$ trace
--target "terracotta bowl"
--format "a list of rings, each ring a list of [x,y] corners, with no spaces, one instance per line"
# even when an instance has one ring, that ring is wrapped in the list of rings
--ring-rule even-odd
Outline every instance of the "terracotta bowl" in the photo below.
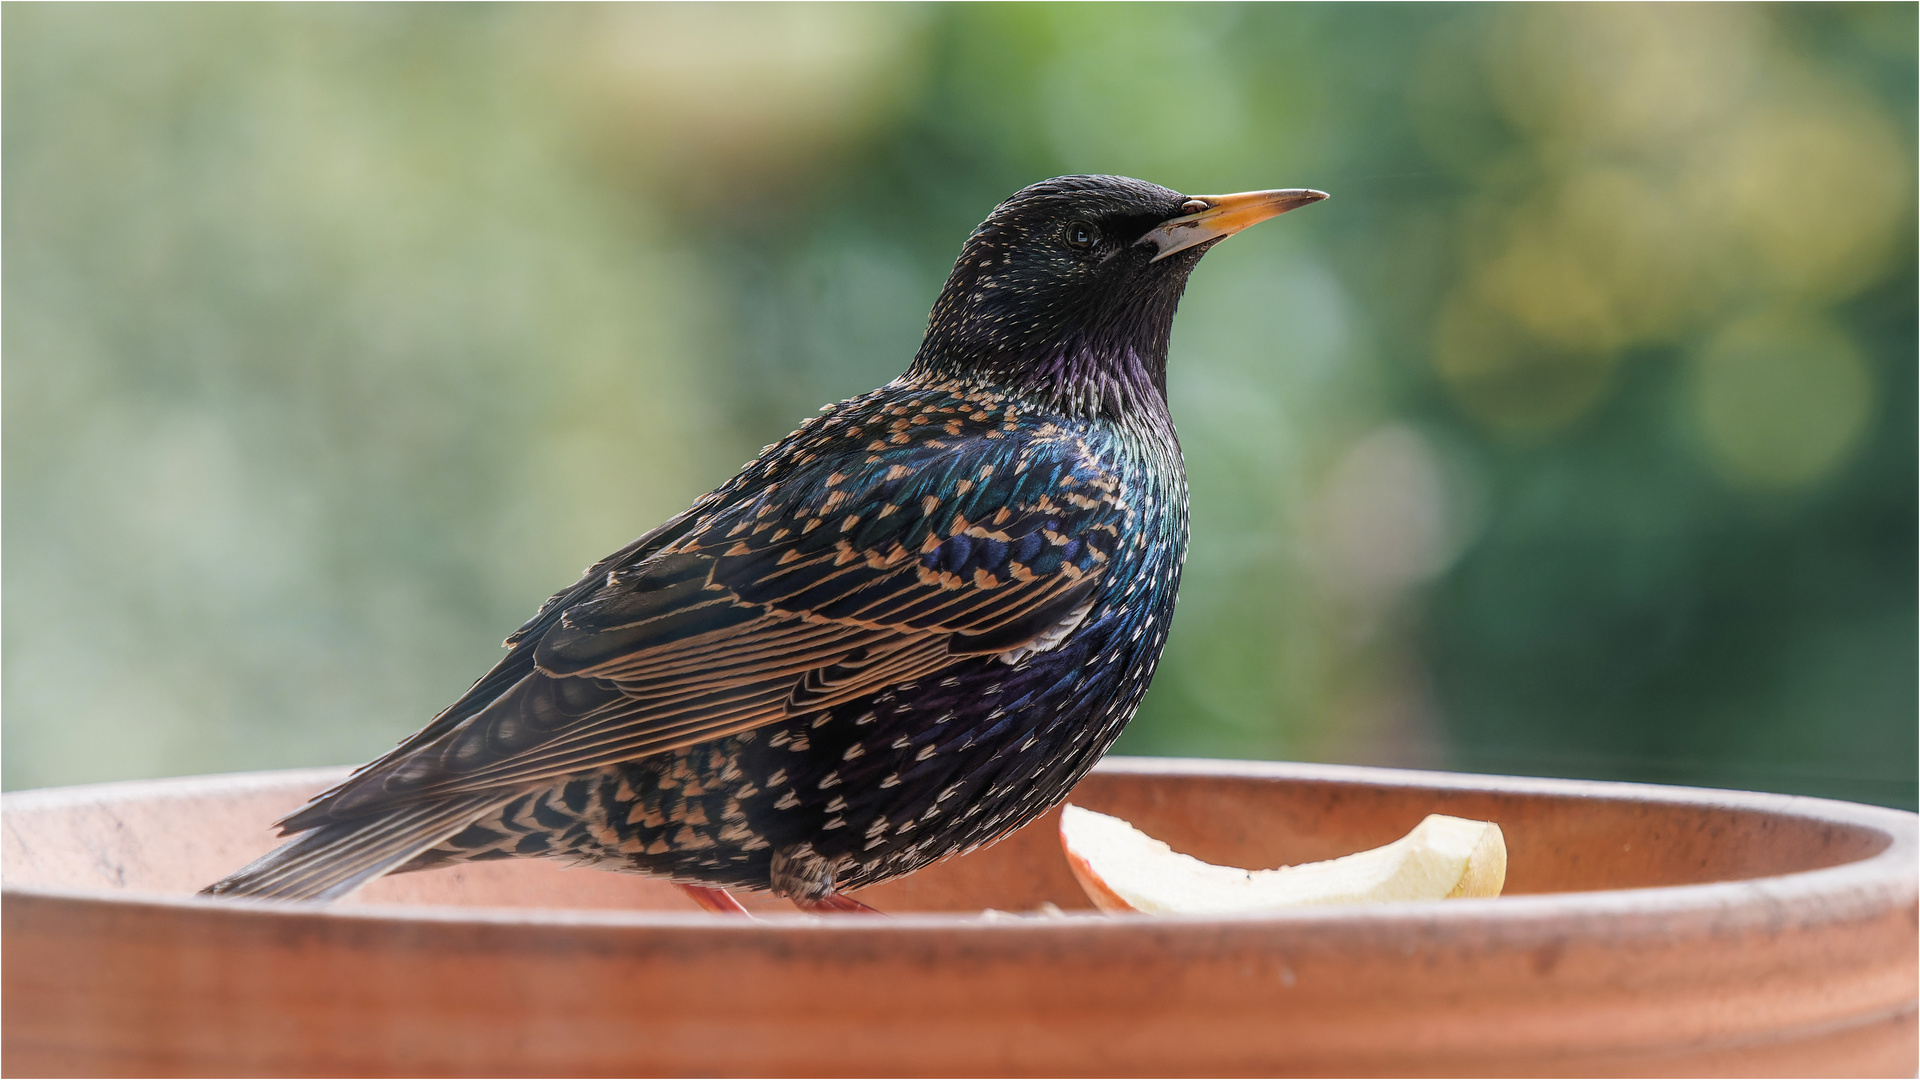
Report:
[[[1223,1074],[1566,1075],[1916,1075],[1916,816],[1902,812],[1794,796],[1284,764],[1123,759],[1106,762],[1073,796],[1208,860],[1258,867],[1320,859],[1388,842],[1434,811],[1501,823],[1512,856],[1507,896],[1209,919],[1104,916],[1090,911],[1060,855],[1053,814],[996,846],[862,895],[895,917],[807,917],[770,904],[758,921],[704,914],[650,879],[525,862],[401,876],[334,906],[199,899],[191,891],[269,847],[266,823],[342,773],[328,770],[197,778],[18,793],[4,797],[4,1070],[12,1075]]]

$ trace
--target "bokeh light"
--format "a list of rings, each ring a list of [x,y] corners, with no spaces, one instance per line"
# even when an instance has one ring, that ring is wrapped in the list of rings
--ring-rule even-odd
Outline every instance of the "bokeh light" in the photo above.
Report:
[[[1768,313],[1724,327],[1698,359],[1695,405],[1705,441],[1715,463],[1734,484],[1788,488],[1816,483],[1841,466],[1869,420],[1873,397],[1870,370],[1845,334],[1831,325],[1786,315]]]

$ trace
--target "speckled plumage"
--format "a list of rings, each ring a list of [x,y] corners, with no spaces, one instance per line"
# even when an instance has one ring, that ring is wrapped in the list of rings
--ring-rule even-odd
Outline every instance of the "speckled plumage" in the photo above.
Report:
[[[1159,259],[1141,237],[1194,205],[1175,192],[1122,178],[1068,177],[1034,186],[1008,200],[970,238],[932,316],[926,341],[907,374],[875,391],[827,407],[684,513],[596,565],[508,639],[509,655],[433,723],[281,823],[301,836],[208,891],[291,897],[336,896],[383,872],[503,857],[554,857],[716,888],[768,889],[806,903],[899,875],[1005,835],[1059,801],[1107,749],[1136,710],[1165,643],[1187,539],[1187,488],[1163,387],[1167,334],[1183,283],[1205,244]],[[1093,228],[1100,244],[1082,249],[1061,228]]]

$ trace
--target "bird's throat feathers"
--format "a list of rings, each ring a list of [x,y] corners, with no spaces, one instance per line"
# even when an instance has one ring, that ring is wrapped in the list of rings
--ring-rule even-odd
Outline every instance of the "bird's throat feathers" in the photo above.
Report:
[[[984,275],[965,255],[932,312],[928,332],[909,372],[911,376],[976,380],[1008,389],[1065,415],[1130,420],[1166,417],[1166,364],[1173,316],[1196,254],[1149,287],[1104,295],[1073,295],[1070,289],[1054,295],[1050,304],[1022,292],[1019,282]]]

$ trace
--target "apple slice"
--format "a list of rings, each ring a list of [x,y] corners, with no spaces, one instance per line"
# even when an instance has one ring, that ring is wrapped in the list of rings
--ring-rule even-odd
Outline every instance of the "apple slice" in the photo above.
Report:
[[[1404,837],[1384,846],[1327,861],[1256,871],[1213,865],[1179,853],[1120,819],[1067,804],[1061,815],[1061,837],[1067,860],[1084,890],[1100,909],[1111,912],[1192,915],[1258,912],[1288,907],[1385,901],[1498,896],[1504,885],[1507,850],[1498,824],[1430,814]]]

